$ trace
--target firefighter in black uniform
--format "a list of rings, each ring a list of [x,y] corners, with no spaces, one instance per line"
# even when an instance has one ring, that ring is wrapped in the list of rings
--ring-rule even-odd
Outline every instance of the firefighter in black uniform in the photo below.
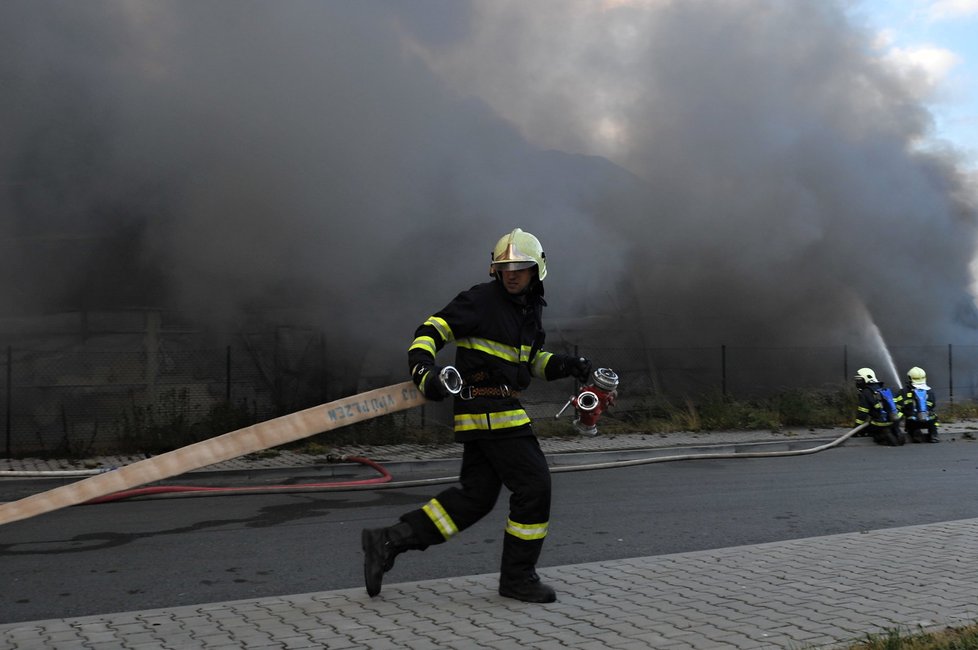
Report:
[[[936,412],[936,398],[933,391],[927,383],[926,373],[922,368],[915,366],[907,372],[907,382],[903,389],[900,397],[902,410],[905,417],[905,429],[912,442],[917,443],[922,442],[939,443],[938,433],[939,419]]]
[[[857,389],[857,411],[855,422],[857,426],[868,422],[866,429],[875,442],[882,445],[896,446],[905,444],[905,437],[899,426],[900,415],[893,398],[877,378],[874,371],[869,368],[860,368],[854,378]]]
[[[436,353],[452,341],[457,345],[455,367],[462,376],[463,388],[454,398],[454,427],[456,440],[464,445],[458,486],[443,491],[422,507],[403,514],[396,525],[362,531],[366,590],[371,597],[380,592],[383,574],[391,569],[398,553],[445,542],[492,511],[504,484],[512,494],[504,536],[499,589],[502,596],[529,602],[555,602],[555,590],[540,581],[535,569],[549,525],[551,486],[548,465],[518,397],[534,377],[551,380],[574,376],[583,383],[592,371],[588,359],[543,351],[545,335],[542,325],[543,283],[547,272],[545,256],[538,238],[518,228],[499,239],[493,251],[489,275],[494,279],[463,292],[419,327],[407,354],[412,379],[428,400],[442,400],[449,394],[435,361]]]

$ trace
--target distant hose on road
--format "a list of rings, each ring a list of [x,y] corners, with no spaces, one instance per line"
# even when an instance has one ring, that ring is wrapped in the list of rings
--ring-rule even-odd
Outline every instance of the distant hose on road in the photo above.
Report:
[[[452,483],[458,481],[458,476],[441,477],[393,482],[392,476],[385,468],[370,459],[352,456],[339,459],[367,465],[377,470],[382,476],[371,479],[349,481],[245,487],[159,486],[143,487],[116,493],[88,501],[82,505],[96,504],[134,498],[164,498],[206,496],[251,495],[279,493],[289,493],[388,489],[414,487]],[[796,456],[813,454],[838,446],[867,426],[863,424],[854,428],[836,439],[818,446],[804,449],[778,451],[696,453],[607,462],[557,467],[550,468],[551,473],[613,469],[655,463],[700,460],[742,458],[762,458]]]

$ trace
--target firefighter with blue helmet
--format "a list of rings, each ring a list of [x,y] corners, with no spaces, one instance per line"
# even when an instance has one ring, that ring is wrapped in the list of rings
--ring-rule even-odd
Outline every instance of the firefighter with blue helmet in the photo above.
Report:
[[[460,293],[446,306],[426,319],[417,329],[407,354],[412,380],[429,400],[441,400],[449,395],[439,378],[442,368],[436,364],[436,354],[451,342],[456,348],[455,366],[464,382],[453,403],[455,439],[464,446],[458,485],[444,490],[421,507],[403,514],[395,525],[362,531],[365,585],[370,597],[380,592],[384,573],[392,569],[396,556],[407,550],[420,550],[449,540],[491,512],[504,485],[511,493],[508,519],[504,529],[499,591],[502,596],[528,602],[547,603],[557,599],[554,589],[540,581],[535,569],[549,526],[551,498],[550,470],[519,397],[534,377],[551,380],[572,376],[584,383],[592,371],[588,359],[545,351],[542,319],[546,257],[537,237],[518,228],[501,237],[491,253],[490,280]]]
[[[936,400],[934,392],[927,383],[927,377],[925,372],[922,368],[914,366],[907,373],[907,381],[901,392],[900,399],[901,406],[905,421],[905,432],[912,442],[917,443],[924,442],[935,443],[939,442],[938,431],[939,421],[936,411]]]

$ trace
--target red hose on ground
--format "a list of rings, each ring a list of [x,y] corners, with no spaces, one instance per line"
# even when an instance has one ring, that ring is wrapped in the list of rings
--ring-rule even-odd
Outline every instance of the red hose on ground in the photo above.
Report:
[[[297,491],[348,487],[362,485],[369,485],[386,483],[392,481],[392,476],[386,468],[371,460],[363,457],[350,456],[343,459],[349,462],[354,462],[369,466],[381,474],[379,477],[349,481],[262,486],[258,487],[219,487],[170,485],[172,486],[151,486],[122,491],[96,498],[85,502],[80,505],[89,505],[109,502],[142,496],[147,496],[172,493],[203,492],[215,494],[257,494],[265,492],[276,492]]]

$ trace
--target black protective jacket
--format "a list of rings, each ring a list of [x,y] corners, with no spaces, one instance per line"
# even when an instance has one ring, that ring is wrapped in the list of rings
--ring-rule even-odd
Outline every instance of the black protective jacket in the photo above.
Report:
[[[433,373],[418,373],[418,367],[434,367],[436,353],[451,341],[457,345],[455,365],[466,385],[454,401],[454,425],[456,440],[462,442],[477,439],[531,435],[530,421],[518,398],[518,394],[529,386],[532,376],[551,380],[569,376],[572,357],[543,351],[545,336],[542,323],[542,312],[545,305],[542,282],[534,281],[528,293],[518,296],[510,295],[498,281],[483,283],[459,294],[445,307],[430,317],[416,330],[414,340],[408,351],[409,366],[415,381],[426,395],[432,395],[425,385],[429,381],[437,381]]]
[[[910,383],[902,388],[899,398],[901,409],[908,422],[921,423],[933,422],[936,426],[940,423],[936,411],[936,398],[933,390],[929,388],[921,389],[914,388]]]
[[[856,426],[869,422],[871,426],[880,427],[889,426],[895,420],[889,413],[876,385],[872,384],[858,388],[857,401],[857,411],[855,422]]]

